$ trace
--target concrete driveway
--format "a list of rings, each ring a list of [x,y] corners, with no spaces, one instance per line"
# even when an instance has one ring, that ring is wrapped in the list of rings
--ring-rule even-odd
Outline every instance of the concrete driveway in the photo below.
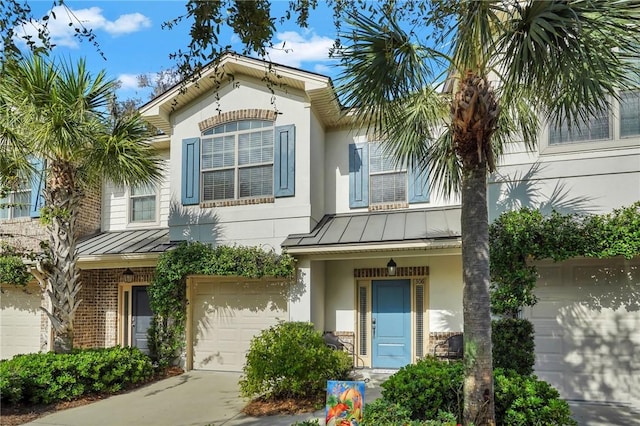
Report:
[[[323,425],[323,409],[315,413],[292,416],[276,416],[256,418],[246,416],[240,411],[245,404],[238,391],[239,373],[191,371],[178,376],[172,377],[124,394],[118,395],[87,405],[55,413],[32,422],[27,425],[52,426],[185,426],[189,425],[206,426],[246,426],[259,425],[288,426],[299,421],[318,418]],[[640,426],[640,413],[634,412],[627,407],[570,402],[574,417],[581,426],[609,426],[613,425]],[[379,384],[388,374],[377,375],[365,370],[359,372],[359,379],[368,379],[364,402],[370,402],[381,395]]]

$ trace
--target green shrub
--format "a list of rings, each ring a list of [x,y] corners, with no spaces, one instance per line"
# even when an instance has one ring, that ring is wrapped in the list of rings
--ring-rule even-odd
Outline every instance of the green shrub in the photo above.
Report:
[[[299,322],[285,322],[265,330],[252,340],[243,370],[244,374],[240,382],[241,394],[246,397],[262,396],[269,399],[315,396],[323,394],[328,380],[346,380],[352,365],[351,357],[344,352],[333,350],[326,346],[320,333],[315,331],[312,324]]]
[[[97,392],[116,392],[131,384],[145,381],[153,375],[153,367],[149,358],[136,348],[127,348],[115,347],[104,349],[77,350],[70,354],[41,353],[16,356],[10,360],[0,361],[0,392],[3,403],[8,402],[12,404],[23,403],[49,403],[61,400],[69,400],[85,394]]]
[[[536,376],[521,376],[512,371],[496,369],[494,373],[495,389],[495,400],[496,418],[499,424],[512,426],[555,425],[574,425],[578,424],[571,418],[570,406],[559,397],[559,393],[545,381],[538,380]]]
[[[404,367],[382,384],[383,389],[382,394],[387,400],[397,403],[409,410],[412,419],[419,420],[435,419],[441,410],[455,413],[459,413],[460,400],[462,399],[462,388],[463,366],[461,362],[452,362],[448,363],[440,361],[433,357],[426,357],[415,364],[411,364]]]
[[[410,410],[398,403],[391,402],[384,398],[379,398],[370,403],[365,405],[363,412],[363,420],[362,424],[365,426],[386,425],[403,425],[409,423],[411,420],[411,414]]]
[[[493,367],[495,368],[511,369],[522,375],[527,376],[533,374],[535,359],[534,328],[532,323],[525,319],[520,319],[506,318],[492,321]]]
[[[426,358],[413,365],[404,367],[382,384],[383,389],[382,394],[388,405],[398,405],[401,409],[409,412],[409,419],[418,421],[438,420],[438,414],[443,411],[456,414],[460,420],[463,405],[462,394],[463,366],[458,362],[447,363],[431,358]],[[574,425],[568,404],[559,398],[558,392],[546,382],[538,380],[535,376],[522,375],[510,370],[496,369],[494,373],[495,389],[496,424],[500,425],[513,426],[556,425]],[[373,406],[375,410],[384,412],[384,407]],[[369,414],[365,408],[365,418]]]
[[[379,398],[368,404],[364,407],[362,426],[398,425],[409,426],[457,426],[456,415],[445,411],[440,411],[434,419],[428,420],[412,420],[410,411],[405,407],[400,404],[390,402],[384,398]]]

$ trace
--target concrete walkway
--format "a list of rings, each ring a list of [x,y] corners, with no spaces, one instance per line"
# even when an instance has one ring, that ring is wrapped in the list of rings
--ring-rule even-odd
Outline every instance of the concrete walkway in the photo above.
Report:
[[[239,373],[193,371],[163,380],[125,394],[118,395],[87,405],[58,412],[36,420],[27,425],[52,426],[185,426],[191,425],[204,426],[247,426],[258,425],[289,426],[296,422],[318,418],[323,425],[324,410],[309,414],[290,416],[275,416],[256,418],[246,416],[240,412],[246,402],[239,397],[238,388]],[[581,426],[609,426],[613,425],[640,426],[640,414],[626,407],[571,402],[571,406],[574,417]],[[386,372],[379,373],[362,370],[357,378],[366,380],[365,402],[370,402],[380,396],[380,383],[390,375]]]

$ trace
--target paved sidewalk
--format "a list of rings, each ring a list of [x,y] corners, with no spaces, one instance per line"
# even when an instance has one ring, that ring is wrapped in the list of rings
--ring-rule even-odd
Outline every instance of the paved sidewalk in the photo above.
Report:
[[[324,409],[314,413],[291,416],[273,416],[257,418],[246,416],[240,412],[246,401],[239,397],[238,388],[239,373],[192,371],[160,381],[124,394],[118,395],[87,405],[58,412],[27,424],[34,426],[214,426],[251,426],[256,425],[289,426],[296,422],[317,418],[324,425]],[[572,411],[580,426],[609,426],[613,425],[640,426],[640,413],[627,407],[602,404],[594,404],[571,402]],[[380,396],[380,383],[388,377],[390,372],[378,372],[370,370],[358,370],[356,380],[366,380],[365,403],[371,402]]]

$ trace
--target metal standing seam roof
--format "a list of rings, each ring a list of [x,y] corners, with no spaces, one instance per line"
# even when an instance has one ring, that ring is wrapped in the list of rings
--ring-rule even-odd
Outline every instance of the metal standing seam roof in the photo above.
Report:
[[[408,210],[383,212],[372,212],[341,214],[325,215],[312,232],[305,234],[290,234],[282,244],[282,248],[322,247],[352,244],[367,244],[449,239],[456,239],[461,237],[460,219],[460,207],[450,208],[412,209]]]
[[[94,256],[126,254],[151,253],[160,253],[168,250],[174,246],[169,239],[169,228],[158,228],[154,229],[117,231],[103,232],[87,238],[78,243],[77,249],[80,257],[85,256]]]

